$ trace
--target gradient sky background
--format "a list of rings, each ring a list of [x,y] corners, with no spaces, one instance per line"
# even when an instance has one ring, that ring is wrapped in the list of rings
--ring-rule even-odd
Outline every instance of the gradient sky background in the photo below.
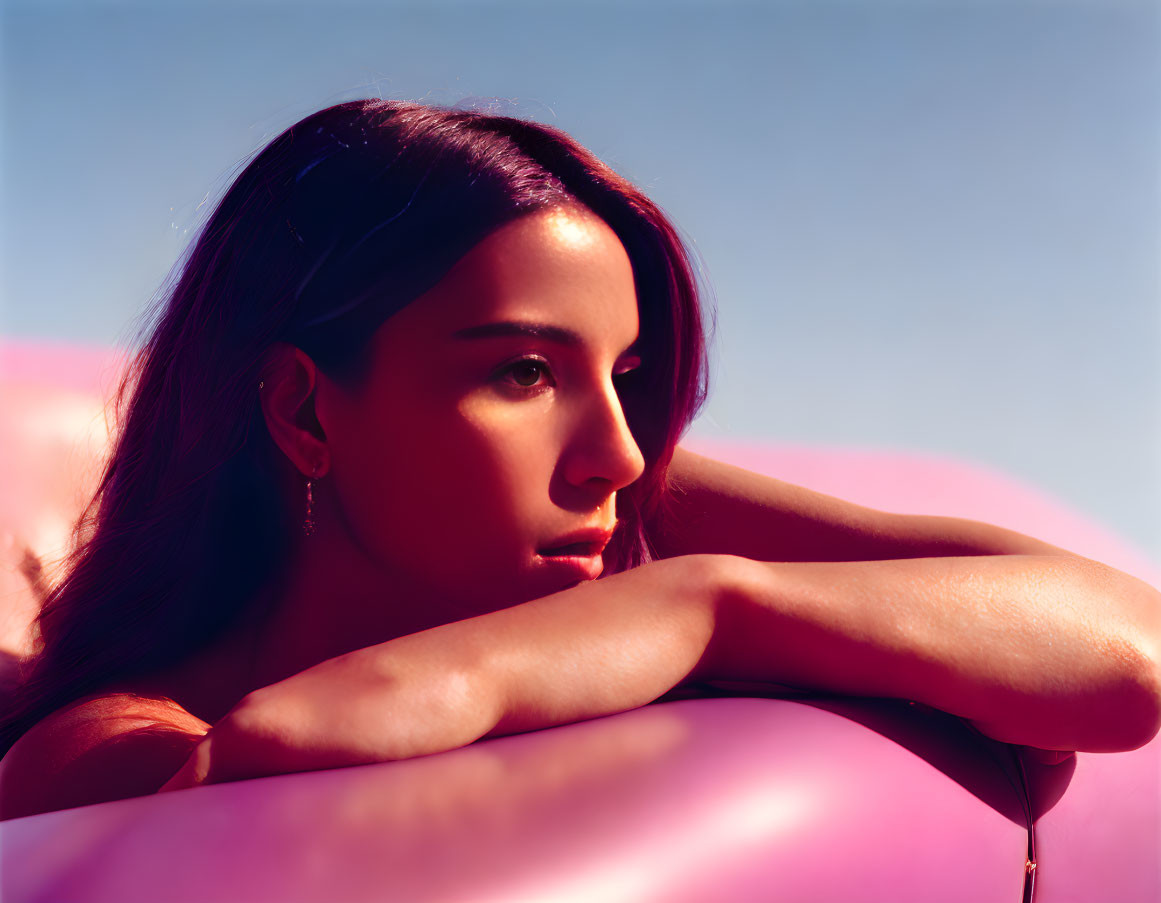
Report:
[[[1161,559],[1161,185],[1161,6],[1150,0],[779,0],[772,2],[329,2],[7,2],[0,6],[2,102],[0,156],[0,330],[4,335],[108,344],[132,339],[132,318],[147,303],[241,160],[302,115],[339,100],[374,95],[454,104],[468,98],[494,98],[501,109],[561,126],[650,193],[674,218],[699,251],[719,300],[713,395],[695,434],[934,452],[983,463],[1051,492]]]

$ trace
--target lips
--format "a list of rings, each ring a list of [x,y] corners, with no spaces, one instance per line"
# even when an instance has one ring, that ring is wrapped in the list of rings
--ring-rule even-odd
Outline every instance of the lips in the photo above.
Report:
[[[613,529],[588,528],[551,540],[546,546],[539,550],[539,554],[544,557],[576,557],[589,558],[601,555],[613,535]]]
[[[596,543],[574,543],[569,545],[541,550],[540,554],[547,557],[561,557],[568,556],[591,557],[600,554],[603,550],[603,545]]]
[[[602,554],[612,535],[612,531],[588,530],[555,539],[537,553],[538,565],[551,575],[552,585],[556,589],[564,589],[583,582],[595,580],[600,577],[604,570]]]

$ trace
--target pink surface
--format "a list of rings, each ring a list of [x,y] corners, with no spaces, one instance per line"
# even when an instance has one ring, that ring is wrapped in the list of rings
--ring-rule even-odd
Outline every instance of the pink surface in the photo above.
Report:
[[[125,354],[87,346],[34,344],[0,341],[0,472],[6,475],[0,500],[0,651],[19,654],[27,652],[26,629],[38,606],[20,570],[25,548],[39,556],[52,575],[54,565],[66,554],[72,525],[95,486],[108,440],[111,411],[104,400],[112,396],[124,366]],[[0,686],[5,680],[0,668]]]
[[[1075,772],[1069,776],[1053,774],[1054,769],[1043,768],[1030,775],[1035,810],[1044,812],[1035,825],[1039,858],[1037,900],[1046,903],[1091,903],[1099,900],[1156,903],[1161,900],[1161,739],[1156,738],[1140,750],[1110,755],[1078,755]],[[1063,795],[1050,810],[1047,804],[1063,791]]]
[[[879,700],[738,699],[672,701],[592,722],[484,743],[427,759],[212,787],[0,822],[0,887],[4,901],[263,900],[575,900],[984,901],[1021,899],[1028,804],[1037,817],[1037,902],[1161,901],[1161,741],[1129,754],[1081,755],[1054,767],[1026,764],[1030,804],[1009,747],[980,738],[952,717]],[[103,350],[0,345],[0,468],[21,478],[10,482],[0,503],[0,648],[19,651],[33,603],[12,556],[22,543],[49,557],[62,551],[68,527],[98,470],[105,439],[103,392],[115,385],[116,359]],[[690,447],[774,476],[887,510],[958,515],[1001,523],[1157,582],[1157,569],[1119,539],[1042,493],[973,465],[932,457],[849,450],[696,442]]]
[[[0,823],[5,901],[202,901],[212,899],[258,901],[689,901],[964,901],[1020,900],[1026,831],[932,765],[863,725],[802,703],[764,699],[706,699],[665,703],[594,721],[483,743],[437,756],[391,764],[222,785]],[[1017,807],[1017,793],[989,758],[980,754],[970,766],[967,781],[1004,796],[999,805]],[[927,745],[949,745],[936,724],[928,730]]]
[[[6,340],[0,337],[0,385],[23,384],[107,397],[115,389],[126,362],[128,352],[95,345],[34,341]]]

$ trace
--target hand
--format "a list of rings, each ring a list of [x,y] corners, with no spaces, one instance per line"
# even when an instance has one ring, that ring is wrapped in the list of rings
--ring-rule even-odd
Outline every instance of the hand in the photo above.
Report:
[[[275,684],[253,691],[219,721],[196,747],[177,774],[161,788],[160,792],[284,773],[317,770],[409,758],[468,745],[488,732],[496,724],[498,708],[487,703],[486,685],[476,678],[477,671],[449,663],[446,649],[432,651],[433,639],[428,631],[336,657]]]

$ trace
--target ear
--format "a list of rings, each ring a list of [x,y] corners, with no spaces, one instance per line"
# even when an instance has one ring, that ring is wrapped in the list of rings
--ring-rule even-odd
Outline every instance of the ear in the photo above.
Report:
[[[329,450],[326,437],[315,413],[315,395],[320,374],[313,360],[302,350],[292,345],[281,343],[272,347],[263,366],[259,391],[261,406],[267,427],[273,440],[299,472],[310,479],[320,478],[330,469]]]

